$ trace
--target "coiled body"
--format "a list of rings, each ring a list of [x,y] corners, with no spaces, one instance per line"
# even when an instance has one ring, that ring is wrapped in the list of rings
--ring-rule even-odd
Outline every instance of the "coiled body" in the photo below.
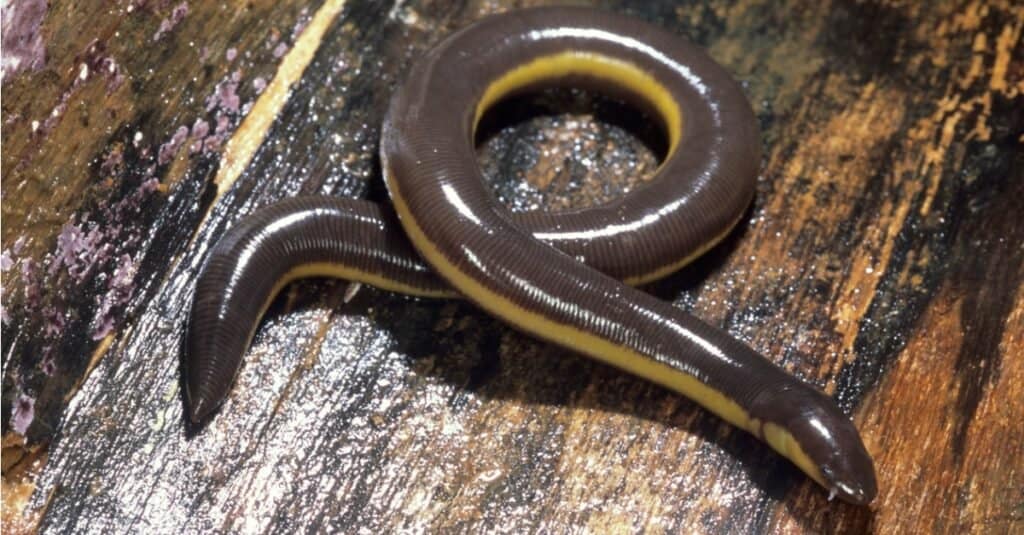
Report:
[[[729,422],[758,436],[835,494],[852,503],[868,503],[876,493],[873,465],[854,427],[829,398],[792,377],[741,342],[665,302],[630,287],[674,271],[718,241],[734,226],[752,198],[760,157],[757,123],[738,85],[703,52],[664,31],[638,21],[588,9],[546,8],[514,12],[485,19],[452,35],[421,59],[392,99],[382,133],[381,160],[394,211],[365,202],[325,198],[295,198],[262,210],[232,229],[216,247],[199,281],[189,329],[188,384],[192,420],[201,421],[221,402],[228,391],[263,310],[284,283],[300,276],[333,275],[415,295],[466,297],[486,311],[531,334],[638,375],[689,397]],[[476,124],[488,107],[511,94],[551,86],[587,87],[623,99],[660,119],[670,148],[652,183],[614,202],[590,209],[556,214],[509,214],[496,203],[482,181],[473,146]]]

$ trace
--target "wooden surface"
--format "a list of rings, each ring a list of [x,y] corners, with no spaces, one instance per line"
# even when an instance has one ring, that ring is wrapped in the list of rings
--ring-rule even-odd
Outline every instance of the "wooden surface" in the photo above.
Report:
[[[268,314],[226,406],[205,430],[188,430],[182,416],[179,345],[197,268],[219,234],[254,208],[302,191],[383,199],[376,153],[380,120],[391,89],[421,52],[450,31],[519,2],[440,0],[216,3],[164,1],[13,2],[3,13],[3,519],[5,532],[244,532],[328,528],[346,532],[448,531],[1021,533],[1024,529],[1024,100],[1023,8],[1009,0],[967,0],[958,2],[822,1],[601,2],[604,7],[650,20],[700,44],[743,82],[763,127],[765,154],[756,202],[740,227],[721,247],[650,291],[733,333],[831,395],[852,415],[876,461],[881,494],[869,509],[827,501],[825,493],[762,444],[658,387],[523,336],[464,303],[417,301],[368,289],[346,305],[341,281],[309,281],[290,286]],[[656,154],[643,141],[645,122],[589,97],[562,93],[515,105],[479,152],[501,198],[516,208],[581,206],[619,194],[656,166]]]

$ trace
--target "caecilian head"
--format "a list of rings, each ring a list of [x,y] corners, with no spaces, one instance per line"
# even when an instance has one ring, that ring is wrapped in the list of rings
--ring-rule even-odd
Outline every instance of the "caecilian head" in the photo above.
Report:
[[[873,500],[877,492],[877,482],[873,463],[856,429],[848,417],[842,413],[832,400],[809,386],[787,391],[786,395],[777,397],[775,405],[767,410],[761,429],[762,436],[774,449],[789,459],[828,491],[830,499],[834,497],[853,504],[866,505]]]

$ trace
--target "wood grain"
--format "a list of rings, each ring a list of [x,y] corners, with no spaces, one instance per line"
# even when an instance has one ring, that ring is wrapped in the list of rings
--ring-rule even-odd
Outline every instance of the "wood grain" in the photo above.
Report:
[[[225,408],[205,430],[185,427],[180,385],[180,344],[196,271],[218,235],[254,208],[303,191],[385,200],[376,153],[380,121],[391,90],[414,60],[445,34],[486,14],[541,2],[423,0],[393,3],[362,0],[289,3],[256,1],[236,5],[193,2],[23,2],[5,8],[2,121],[3,373],[3,523],[13,532],[398,531],[1013,533],[1024,529],[1024,258],[1024,8],[1008,0],[950,2],[824,1],[597,2],[602,7],[650,20],[702,45],[743,82],[763,128],[765,156],[757,198],[744,223],[722,246],[649,291],[725,328],[836,398],[858,425],[879,469],[880,496],[869,509],[837,503],[763,445],[669,392],[519,334],[464,303],[414,300],[367,289],[345,304],[343,281],[308,281],[292,285],[270,310]],[[480,160],[500,199],[515,209],[584,207],[638,186],[656,165],[658,148],[642,118],[591,95],[561,92],[507,104],[479,149]]]

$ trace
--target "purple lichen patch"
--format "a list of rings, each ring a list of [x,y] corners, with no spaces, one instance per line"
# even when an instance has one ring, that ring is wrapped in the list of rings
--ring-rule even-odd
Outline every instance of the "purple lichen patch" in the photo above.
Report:
[[[36,243],[31,256],[21,253],[26,240],[20,239],[0,253],[0,268],[12,281],[0,307],[0,319],[16,333],[27,333],[14,342],[22,356],[5,379],[4,405],[17,414],[7,413],[9,423],[17,419],[21,433],[50,426],[54,410],[84,370],[96,341],[116,335],[133,305],[138,302],[143,267],[151,261],[147,247],[149,225],[147,204],[161,187],[160,174],[180,171],[179,163],[194,156],[208,165],[210,154],[221,150],[252,105],[253,95],[264,92],[269,84],[266,71],[254,79],[248,77],[248,59],[253,53],[268,61],[276,45],[286,52],[290,46],[289,28],[275,32],[274,45],[249,51],[240,46],[227,50],[224,57],[232,63],[219,73],[220,81],[195,96],[199,114],[167,127],[151,128],[151,123],[126,124],[117,137],[84,168],[95,175],[77,212],[60,222],[46,245]],[[33,135],[47,135],[76,104],[85,83],[105,84],[108,92],[124,86],[123,67],[114,59],[102,41],[94,41],[78,54],[63,80],[62,90],[33,125]],[[162,14],[168,15],[157,37],[167,38],[188,13],[188,2],[163,2]],[[292,37],[301,32],[308,19],[292,28]],[[89,88],[102,92],[103,84]]]
[[[140,128],[127,129],[122,137],[97,156],[92,167],[103,195],[63,222],[49,252],[35,258],[21,255],[24,239],[0,253],[0,270],[20,278],[17,303],[0,308],[0,320],[36,334],[30,340],[12,392],[48,392],[82,366],[84,340],[97,341],[116,333],[138,291],[136,277],[145,258],[143,208],[161,184],[156,174],[180,157],[184,149],[191,155],[210,153],[220,149],[251,107],[253,101],[244,101],[240,91],[263,92],[268,82],[261,76],[248,85],[242,66],[229,70],[203,99],[203,116],[175,125],[168,133],[153,132]],[[103,42],[93,41],[82,55],[67,88],[56,105],[37,130],[51,129],[74,100],[76,90],[83,84],[103,76],[109,83],[121,74],[117,61],[105,53]],[[26,429],[32,424],[36,409],[49,405],[49,394],[40,394],[38,404],[35,398],[18,413]],[[187,13],[187,3],[180,4],[168,20],[174,25]],[[233,48],[227,55],[230,61],[248,52]],[[276,43],[288,46],[279,36]]]
[[[225,114],[218,114],[216,118],[217,123],[215,129],[215,134],[227,134],[231,128],[231,124],[230,117]]]
[[[103,295],[96,298],[97,310],[94,316],[92,340],[99,340],[107,336],[115,328],[116,311],[128,303],[132,296],[134,288],[134,281],[137,265],[130,255],[122,254],[119,258],[113,274],[107,281],[107,290]]]
[[[134,223],[142,212],[145,203],[158,188],[159,181],[150,175],[120,200],[104,205],[92,212],[74,216],[62,227],[53,250],[43,256],[42,263],[30,257],[18,258],[15,252],[5,251],[11,267],[19,264],[24,296],[20,308],[33,312],[25,317],[35,317],[32,329],[38,329],[38,345],[31,362],[24,363],[36,367],[48,376],[52,376],[58,368],[58,350],[69,333],[81,332],[80,322],[88,320],[92,339],[101,339],[113,330],[134,293],[137,264],[132,255],[141,244],[142,236]],[[85,309],[79,295],[96,291],[97,295]],[[14,250],[23,248],[25,244],[16,242]],[[5,306],[5,322],[11,322]]]
[[[272,30],[266,41],[265,45],[268,49],[272,49],[272,54],[274,58],[282,58],[289,50],[291,46],[288,42],[282,41],[280,31]],[[290,33],[290,39],[293,43],[300,35],[308,25],[312,18],[309,12],[308,8],[303,8],[300,12],[298,17]]]
[[[216,151],[227,139],[233,129],[244,115],[251,109],[251,102],[241,103],[241,99],[237,92],[242,82],[242,74],[240,70],[236,70],[219,82],[211,95],[205,99],[206,111],[212,113],[213,132],[210,133],[211,124],[204,119],[198,119],[193,125],[191,132],[193,142],[190,147],[190,153]]]
[[[247,102],[243,105],[237,91],[242,79],[241,71],[236,70],[227,78],[217,84],[212,94],[205,99],[206,110],[213,113],[212,133],[210,122],[203,118],[197,119],[190,127],[182,125],[177,129],[172,137],[158,148],[157,164],[162,165],[170,162],[185,143],[191,140],[188,145],[190,154],[214,151],[219,148],[229,135],[241,116],[247,112],[251,103]]]
[[[202,119],[197,119],[197,120],[192,127],[191,132],[192,137],[194,140],[190,148],[190,153],[196,153],[204,150],[204,141],[209,133],[209,123]]]
[[[201,139],[205,137],[209,134],[209,123],[205,120],[200,118],[196,120],[192,127],[191,132],[192,136],[197,139]]]
[[[45,63],[45,49],[41,27],[47,13],[47,2],[43,0],[23,0],[9,5],[5,2],[2,11],[2,58],[2,67],[0,67],[0,80],[6,80],[9,76],[25,71],[33,71],[42,68]]]
[[[11,428],[17,433],[24,436],[29,426],[34,419],[35,399],[22,393],[18,397],[13,405],[11,421]]]
[[[165,35],[172,30],[183,20],[190,10],[187,2],[182,2],[174,7],[171,12],[170,15],[162,20],[158,29],[153,36],[153,41],[158,41]]]
[[[36,261],[31,258],[24,258],[21,263],[21,275],[24,282],[24,297],[26,305],[31,308],[38,307],[41,296],[41,291],[39,281],[39,272]]]
[[[44,336],[48,338],[57,338],[64,331],[66,324],[66,318],[64,310],[55,305],[48,305],[43,308],[43,317],[45,321]]]
[[[96,264],[104,259],[114,245],[105,242],[103,233],[97,225],[84,221],[77,224],[70,222],[66,224],[58,236],[55,254],[53,254],[47,271],[50,276],[55,276],[62,267],[66,267],[67,274],[77,283],[82,283],[88,278]]]
[[[95,38],[86,49],[82,62],[79,66],[78,74],[75,83],[79,84],[83,83],[95,76],[107,78],[106,91],[109,96],[120,87],[125,80],[125,76],[117,60],[113,56],[106,54],[106,44]]]
[[[0,254],[0,272],[6,273],[14,267],[16,262],[15,255],[19,253],[24,244],[23,236],[17,240],[12,248],[3,250]],[[10,324],[11,318],[7,309],[7,301],[4,295],[4,289],[0,286],[0,321],[5,325]]]
[[[120,174],[124,167],[124,149],[123,145],[119,143],[115,143],[107,152],[100,166],[100,171],[107,176]]]
[[[0,317],[5,325],[5,339],[11,324],[15,335],[19,357],[5,375],[4,407],[13,407],[5,424],[21,435],[41,425],[51,425],[52,409],[78,377],[74,374],[84,369],[90,350],[84,340],[98,340],[112,333],[122,320],[129,304],[137,293],[136,276],[141,259],[145,225],[141,225],[148,201],[158,189],[159,181],[154,175],[156,155],[131,167],[143,167],[141,175],[124,171],[117,174],[136,185],[122,184],[119,199],[100,201],[92,210],[73,215],[61,227],[51,250],[38,258],[22,254],[27,248],[22,237],[0,255],[0,266],[5,269],[5,277],[19,278],[21,292],[13,295],[5,294]],[[123,164],[110,162],[109,169],[123,168]]]
[[[190,129],[186,126],[180,126],[170,140],[160,146],[158,151],[157,164],[164,165],[172,161],[179,149],[189,137]]]
[[[291,37],[292,41],[295,41],[307,26],[312,19],[308,7],[303,7],[300,12],[292,29]]]
[[[218,108],[229,111],[238,111],[240,102],[237,92],[238,86],[238,81],[233,79],[220,82],[211,96],[206,99],[206,110],[211,111]]]
[[[69,87],[63,91],[57,102],[41,123],[37,120],[32,122],[32,130],[33,134],[45,135],[53,129],[63,117],[73,96],[83,84],[98,76],[107,80],[106,89],[108,95],[117,90],[125,82],[125,77],[117,61],[111,56],[106,54],[106,48],[103,42],[93,39],[80,56],[81,60],[76,70],[77,74],[71,81]]]
[[[38,368],[47,376],[53,376],[57,370],[57,366],[54,353],[55,353],[53,345],[44,346],[43,357]]]
[[[120,87],[124,82],[126,78],[119,65],[114,58],[109,56],[100,59],[100,73],[109,76],[107,84],[107,94],[110,95]]]

